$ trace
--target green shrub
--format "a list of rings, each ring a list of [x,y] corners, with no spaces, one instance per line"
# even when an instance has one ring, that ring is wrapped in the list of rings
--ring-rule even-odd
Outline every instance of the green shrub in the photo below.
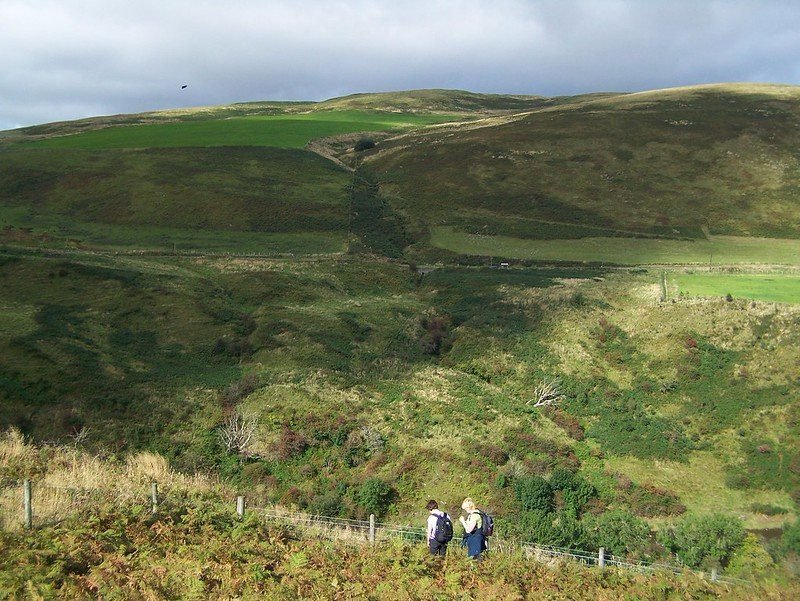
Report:
[[[310,501],[307,506],[307,511],[315,515],[324,516],[338,516],[342,514],[343,504],[342,496],[335,490],[331,490],[315,495]]]
[[[627,511],[615,510],[595,516],[590,516],[584,520],[588,535],[592,543],[592,547],[604,547],[614,555],[639,560],[646,556],[651,543],[651,530],[646,522]]]
[[[774,563],[771,556],[760,543],[757,536],[749,532],[745,537],[741,545],[732,555],[729,561],[726,573],[734,576],[744,578],[751,578],[763,575]]]
[[[686,460],[687,452],[692,446],[691,441],[685,436],[680,425],[669,421],[659,416],[651,415],[637,407],[637,400],[630,398],[625,406],[609,407],[605,409],[598,415],[599,420],[591,426],[586,435],[603,443],[604,449],[619,454],[628,454],[644,459],[654,459],[661,458],[682,461]]]
[[[658,535],[659,542],[676,554],[687,566],[694,568],[727,565],[732,553],[742,545],[745,537],[745,531],[740,519],[720,514],[711,515],[689,515],[673,526],[663,528]]]
[[[551,512],[554,508],[554,500],[553,491],[549,483],[544,479],[538,476],[530,476],[517,479],[514,485],[514,493],[521,506],[524,511],[537,511],[546,513]]]
[[[377,478],[367,478],[359,489],[356,496],[357,504],[368,512],[377,516],[383,515],[388,509],[394,495],[394,491],[390,485],[382,480]]]
[[[572,472],[563,468],[555,468],[551,474],[549,481],[550,487],[555,490],[571,490],[575,485],[576,479],[576,475]]]
[[[784,507],[774,505],[766,503],[753,503],[750,507],[751,511],[765,515],[771,516],[778,515],[783,515],[787,514],[789,510]]]
[[[784,551],[800,556],[800,520],[796,520],[792,525],[785,525],[781,538],[781,541]]]
[[[569,470],[560,467],[553,470],[549,480],[551,490],[562,492],[558,496],[564,509],[573,511],[578,516],[589,501],[597,496],[597,491],[593,485],[588,482],[581,476]]]

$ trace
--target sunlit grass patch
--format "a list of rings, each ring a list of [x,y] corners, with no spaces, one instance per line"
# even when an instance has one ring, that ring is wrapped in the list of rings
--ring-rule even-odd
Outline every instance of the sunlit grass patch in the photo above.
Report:
[[[772,490],[740,490],[730,488],[726,483],[726,463],[711,451],[696,451],[691,454],[686,462],[660,460],[656,461],[646,461],[630,456],[608,455],[607,460],[608,469],[625,474],[637,483],[651,485],[666,489],[678,495],[688,511],[703,514],[722,512],[744,517],[746,528],[767,528],[780,527],[786,519],[786,515],[768,516],[752,513],[751,506],[755,503],[771,504],[786,507],[794,506],[788,493]]]
[[[778,274],[769,273],[759,274],[739,274],[698,272],[696,273],[677,273],[673,276],[680,293],[687,296],[723,297],[730,295],[734,298],[743,298],[765,301],[800,304],[800,275]]]
[[[441,226],[431,228],[431,245],[454,252],[472,255],[548,261],[573,261],[618,264],[622,265],[655,264],[762,264],[800,265],[800,240],[753,238],[730,236],[716,236],[711,240],[678,240],[631,238],[585,238],[574,240],[533,240],[508,237],[472,234],[454,231],[453,227]]]
[[[4,339],[27,334],[36,329],[36,323],[34,318],[36,310],[35,306],[14,303],[9,301],[0,301],[0,334]]]
[[[212,146],[269,146],[287,148],[303,148],[311,139],[357,132],[394,130],[452,121],[452,116],[442,115],[357,111],[321,111],[301,114],[265,115],[166,123],[157,123],[111,127],[65,136],[56,137],[25,143],[25,147],[72,149],[155,148]]]

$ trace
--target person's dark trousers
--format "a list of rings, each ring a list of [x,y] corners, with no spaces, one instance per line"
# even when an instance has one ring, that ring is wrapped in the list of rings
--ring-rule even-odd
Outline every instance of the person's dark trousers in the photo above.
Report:
[[[429,539],[429,550],[432,555],[439,555],[443,556],[446,555],[447,543],[438,542],[434,539]]]

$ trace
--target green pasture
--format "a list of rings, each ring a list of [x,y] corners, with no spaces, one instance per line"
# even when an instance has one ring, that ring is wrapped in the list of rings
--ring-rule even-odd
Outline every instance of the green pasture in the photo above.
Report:
[[[716,236],[711,240],[677,240],[606,237],[587,238],[567,240],[539,240],[521,239],[503,236],[490,236],[456,232],[451,226],[432,227],[430,243],[434,246],[460,254],[501,257],[528,260],[596,262],[630,265],[643,264],[754,264],[800,265],[800,240],[755,238],[732,236]]]
[[[686,273],[674,275],[674,281],[680,293],[686,296],[706,297],[723,296],[729,294],[735,298],[743,298],[766,301],[789,303],[800,303],[800,276],[796,275],[774,274],[737,274],[715,273]]]
[[[90,131],[83,133],[39,140],[22,144],[27,148],[85,149],[97,150],[116,148],[160,148],[226,146],[264,146],[288,148],[303,148],[311,139],[357,132],[380,131],[409,128],[450,121],[455,117],[447,115],[410,114],[358,111],[332,111],[285,115],[265,115],[208,120],[121,126]]]

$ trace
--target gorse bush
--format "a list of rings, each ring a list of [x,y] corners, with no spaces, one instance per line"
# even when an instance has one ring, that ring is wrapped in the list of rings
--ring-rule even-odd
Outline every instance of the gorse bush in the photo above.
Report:
[[[549,479],[549,485],[553,491],[560,491],[560,503],[563,508],[571,511],[579,516],[584,507],[589,501],[597,496],[597,491],[595,487],[578,474],[563,468],[555,468]]]
[[[369,478],[363,482],[358,490],[356,496],[357,504],[369,513],[381,516],[386,513],[394,496],[394,491],[390,485],[381,479],[375,478]]]
[[[657,533],[659,542],[676,554],[687,565],[694,568],[718,565],[725,566],[733,553],[744,542],[745,531],[740,519],[719,514],[711,515],[688,515],[672,526],[666,526]]]
[[[553,491],[548,481],[541,477],[537,476],[521,477],[515,481],[513,487],[515,496],[519,502],[522,509],[529,512],[539,512],[546,514],[552,511],[555,507]]]
[[[586,521],[586,528],[588,537],[592,542],[592,547],[605,547],[611,554],[636,560],[646,558],[652,542],[651,530],[646,522],[630,513],[622,510],[615,510],[595,516],[589,516]]]

